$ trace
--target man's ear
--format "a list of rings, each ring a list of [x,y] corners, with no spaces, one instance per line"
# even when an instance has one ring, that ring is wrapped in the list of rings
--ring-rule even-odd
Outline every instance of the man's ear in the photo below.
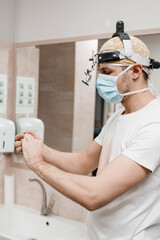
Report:
[[[133,65],[131,69],[132,69],[132,79],[135,80],[139,78],[142,73],[142,65],[138,63],[137,63]]]

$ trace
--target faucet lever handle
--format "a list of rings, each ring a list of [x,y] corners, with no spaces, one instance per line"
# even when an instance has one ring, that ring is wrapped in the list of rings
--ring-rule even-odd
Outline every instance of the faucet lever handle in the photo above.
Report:
[[[43,210],[43,214],[46,215],[50,214],[52,210],[52,208],[55,202],[54,198],[50,203],[48,207]]]
[[[56,200],[52,199],[48,207],[48,209],[52,209],[52,208],[55,203],[55,201]]]

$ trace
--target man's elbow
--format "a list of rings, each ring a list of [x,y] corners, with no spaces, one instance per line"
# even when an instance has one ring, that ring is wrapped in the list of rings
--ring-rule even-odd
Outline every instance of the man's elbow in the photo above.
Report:
[[[100,208],[104,207],[106,204],[102,203],[99,198],[97,198],[96,194],[93,193],[93,195],[92,193],[84,204],[84,207],[89,211],[94,211],[99,209]]]
[[[89,203],[85,208],[89,211],[94,211],[100,208],[101,207],[99,207],[92,203]]]

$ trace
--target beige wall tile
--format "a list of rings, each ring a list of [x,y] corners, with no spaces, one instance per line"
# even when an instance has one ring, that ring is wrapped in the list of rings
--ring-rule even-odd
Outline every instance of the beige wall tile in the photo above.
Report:
[[[15,68],[16,66],[15,72],[16,70],[16,76],[33,77],[35,78],[35,89],[37,89],[38,90],[39,86],[39,49],[34,47],[27,47],[17,48],[16,51],[16,59],[15,57],[16,64]],[[31,117],[37,117],[38,99],[38,91],[36,91],[35,92],[35,100],[34,98],[35,103],[34,112],[31,114],[28,115]],[[27,116],[27,114],[16,114],[15,117],[16,119]]]

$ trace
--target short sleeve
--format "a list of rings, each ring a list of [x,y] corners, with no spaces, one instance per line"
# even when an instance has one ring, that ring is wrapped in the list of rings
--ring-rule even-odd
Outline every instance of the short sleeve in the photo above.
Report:
[[[94,139],[96,143],[97,143],[102,146],[103,145],[103,141],[105,136],[106,129],[106,125],[104,125],[99,135]]]
[[[160,122],[156,122],[158,123],[150,123],[144,126],[138,131],[137,132],[132,139],[129,140],[127,148],[121,153],[126,156],[140,165],[152,171],[153,172],[160,164]]]
[[[99,135],[94,139],[96,143],[97,143],[102,146],[106,135],[106,131],[107,133],[108,131],[112,124],[113,126],[114,122],[115,124],[117,120],[117,117],[119,117],[119,115],[123,112],[124,108],[121,108],[119,109],[108,118]]]

